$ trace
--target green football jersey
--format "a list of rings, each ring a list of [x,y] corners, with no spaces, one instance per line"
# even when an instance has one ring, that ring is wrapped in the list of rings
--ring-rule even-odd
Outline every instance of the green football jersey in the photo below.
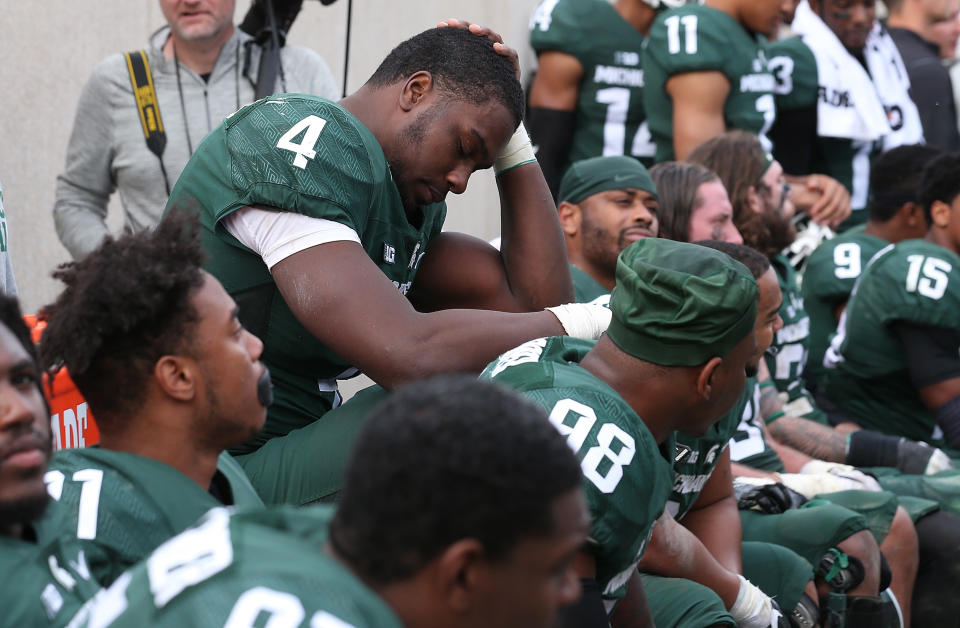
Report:
[[[667,507],[675,519],[679,520],[689,511],[713,472],[719,459],[736,431],[743,415],[753,398],[753,388],[750,383],[756,380],[749,379],[736,405],[725,415],[712,425],[704,436],[694,437],[679,432],[675,433],[677,449],[674,465],[675,474],[673,487]]]
[[[94,596],[100,588],[92,578],[83,550],[75,540],[69,538],[55,539],[45,544],[0,536],[0,606],[3,610],[2,625],[16,627],[43,626],[65,626],[86,601]]]
[[[446,211],[444,202],[423,207],[418,225],[409,221],[383,152],[372,133],[354,116],[335,103],[307,95],[276,95],[245,106],[218,126],[201,142],[173,189],[166,211],[179,207],[198,211],[203,225],[203,244],[210,257],[205,269],[218,278],[239,305],[241,322],[264,342],[262,361],[270,368],[275,394],[263,432],[236,453],[248,453],[268,440],[314,421],[337,402],[335,379],[353,366],[329,349],[298,322],[278,290],[262,258],[233,238],[219,221],[237,209],[248,205],[262,205],[341,223],[356,232],[367,255],[404,295],[408,291],[429,241],[440,233]]]
[[[42,544],[58,538],[76,538],[84,550],[92,573],[98,582],[107,586],[123,571],[146,556],[162,542],[193,524],[209,509],[225,503],[242,506],[263,506],[239,465],[225,453],[220,456],[213,484],[223,502],[200,487],[188,477],[165,463],[131,453],[89,447],[63,450],[55,453],[44,479],[52,501],[45,514],[36,524],[38,539]]]
[[[730,91],[724,104],[723,115],[727,130],[740,129],[759,135],[767,151],[771,148],[767,133],[775,121],[776,111],[773,93],[774,79],[767,66],[765,37],[749,32],[729,14],[709,6],[691,4],[660,14],[652,25],[642,62],[648,87],[643,94],[649,125],[656,148],[656,162],[674,160],[673,139],[673,103],[665,88],[667,81],[676,74],[714,71],[723,73],[730,83]]]
[[[847,302],[856,280],[875,253],[889,243],[881,238],[864,233],[863,228],[854,228],[821,244],[809,257],[804,270],[801,291],[804,305],[810,319],[809,354],[805,371],[805,379],[808,385],[818,386],[824,370],[823,359],[831,336],[837,329],[836,310]]]
[[[576,303],[593,303],[609,307],[610,295],[610,291],[599,283],[591,276],[571,263],[569,266],[573,283],[575,299]]]
[[[840,409],[864,428],[935,443],[940,440],[934,414],[924,404],[911,382],[903,349],[891,325],[899,320],[923,326],[960,329],[960,255],[925,240],[907,240],[895,245],[889,245],[875,255],[857,282],[829,349],[827,359],[830,363],[824,379],[826,394]]]
[[[880,153],[880,143],[873,141],[856,141],[845,138],[817,136],[809,138],[812,146],[809,168],[804,172],[790,172],[797,175],[816,173],[826,174],[840,181],[850,192],[853,214],[844,224],[848,226],[865,222],[867,218],[865,209],[868,200],[870,167],[873,159]],[[770,69],[775,79],[776,108],[778,112],[783,112],[816,107],[819,98],[842,98],[843,95],[829,93],[818,85],[818,72],[815,58],[806,43],[798,36],[770,43],[768,51]],[[774,155],[791,150],[791,146],[785,145],[774,151]]]
[[[747,381],[747,388],[750,392],[750,400],[744,407],[740,422],[729,442],[731,460],[757,469],[775,472],[785,472],[785,467],[778,454],[769,445],[761,428],[765,422],[759,411],[760,388],[755,377]]]
[[[145,562],[122,574],[114,584],[81,610],[75,622],[77,627],[101,627],[262,626],[293,628],[402,628],[402,623],[384,601],[364,585],[351,571],[325,551],[331,509],[319,506],[306,508],[280,507],[267,510],[229,512],[226,508],[213,509],[195,526],[159,546]]]
[[[517,390],[546,411],[550,419],[580,459],[583,473],[583,484],[592,518],[590,542],[596,561],[597,580],[606,599],[615,599],[624,596],[626,584],[643,554],[655,521],[663,512],[672,484],[673,438],[660,448],[642,420],[620,396],[605,383],[577,365],[593,346],[593,342],[554,336],[530,341],[506,353],[487,367],[481,376]]]
[[[581,64],[583,74],[578,90],[573,137],[564,168],[573,162],[597,156],[629,155],[637,158],[647,166],[652,165],[655,150],[647,124],[643,101],[644,73],[640,63],[644,37],[619,14],[607,0],[543,0],[532,15],[530,26],[530,44],[537,53],[555,51],[572,56]]]

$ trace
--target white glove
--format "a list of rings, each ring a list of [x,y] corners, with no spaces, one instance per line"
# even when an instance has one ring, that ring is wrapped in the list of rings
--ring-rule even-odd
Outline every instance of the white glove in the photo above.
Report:
[[[821,494],[849,490],[870,490],[858,481],[850,478],[836,476],[828,473],[819,474],[781,474],[781,482],[785,485],[809,499]]]
[[[594,340],[599,338],[609,325],[611,318],[611,312],[608,308],[598,305],[586,303],[571,303],[545,308],[558,318],[567,335],[571,337]]]
[[[801,473],[815,475],[825,473],[850,480],[859,483],[863,487],[857,490],[881,491],[882,488],[876,479],[850,465],[819,460],[813,460],[802,466]]]
[[[767,628],[771,626],[777,627],[782,614],[772,603],[771,598],[765,594],[741,575],[739,575],[740,587],[736,601],[729,611],[737,623],[738,628]]]
[[[924,475],[931,475],[946,470],[954,468],[951,460],[940,448],[934,448],[934,452],[931,456],[924,471]]]

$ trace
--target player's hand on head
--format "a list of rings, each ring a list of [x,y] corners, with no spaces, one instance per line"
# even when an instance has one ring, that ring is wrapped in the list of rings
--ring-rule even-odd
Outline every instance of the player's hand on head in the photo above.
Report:
[[[487,27],[477,24],[455,18],[449,18],[437,24],[438,28],[450,27],[463,28],[467,29],[472,33],[478,36],[487,38],[494,42],[494,50],[498,53],[510,59],[514,66],[518,80],[520,77],[520,70],[519,59],[517,51],[503,43],[503,40],[500,34]]]

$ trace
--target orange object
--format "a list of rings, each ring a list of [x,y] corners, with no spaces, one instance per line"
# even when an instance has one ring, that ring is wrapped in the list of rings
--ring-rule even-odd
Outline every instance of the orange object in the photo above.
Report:
[[[66,368],[61,368],[51,380],[49,374],[44,374],[43,387],[51,408],[50,422],[55,450],[68,448],[89,446],[99,442],[99,431],[86,402],[70,378]],[[34,342],[38,342],[46,325],[44,321],[38,321],[34,315],[24,315],[25,321],[30,329]]]

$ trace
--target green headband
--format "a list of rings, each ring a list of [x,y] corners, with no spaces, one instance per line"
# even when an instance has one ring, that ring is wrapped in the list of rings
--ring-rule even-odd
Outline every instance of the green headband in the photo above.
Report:
[[[590,196],[607,190],[633,188],[647,192],[656,197],[657,193],[654,183],[646,169],[640,162],[633,158],[625,156],[594,157],[573,163],[569,168],[563,178],[559,189],[558,202],[578,203]]]
[[[744,265],[721,252],[697,245],[656,238],[649,238],[633,243],[619,255],[616,270],[616,284],[611,297],[612,320],[606,334],[620,349],[637,358],[663,366],[696,366],[725,355],[754,329],[758,307],[758,287],[753,275]]]

